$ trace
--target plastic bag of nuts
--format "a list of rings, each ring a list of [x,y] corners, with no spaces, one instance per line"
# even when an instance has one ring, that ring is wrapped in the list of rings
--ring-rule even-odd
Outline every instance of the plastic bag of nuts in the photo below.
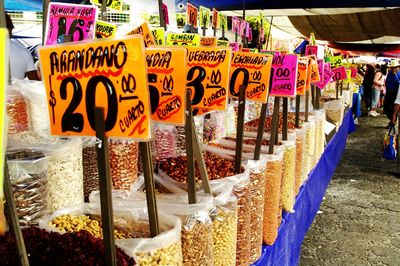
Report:
[[[30,130],[30,119],[28,103],[27,99],[20,93],[11,87],[10,91],[8,93],[6,103],[6,107],[9,120],[8,134],[11,135],[19,133],[26,132]]]
[[[10,178],[16,204],[17,212],[20,222],[22,226],[36,225],[39,218],[45,214],[46,206],[46,197],[48,189],[48,181],[47,177],[48,167],[48,158],[44,153],[39,150],[19,149],[9,149],[7,152],[7,159]]]
[[[304,153],[305,141],[305,130],[302,128],[300,128],[295,130],[296,140],[295,138],[296,144],[296,161],[295,172],[296,170],[295,179],[295,195],[297,196],[299,192],[301,184],[302,184],[302,174],[304,165],[303,162]]]
[[[274,243],[278,235],[279,219],[281,212],[279,206],[281,198],[281,186],[283,171],[283,157],[284,153],[282,150],[278,150],[278,152],[274,155],[265,155],[267,160],[266,167],[267,172],[266,175],[266,187],[264,207],[263,239],[266,244],[271,245]]]
[[[150,237],[147,206],[143,202],[127,209],[120,209],[114,208],[114,231],[116,239],[116,245],[124,251],[129,256],[134,258],[138,264],[143,266],[150,265],[161,265],[165,266],[174,265],[182,265],[182,253],[180,235],[181,223],[179,218],[159,211],[158,214],[160,229],[160,234],[152,238]],[[102,237],[100,206],[97,204],[80,204],[69,208],[61,209],[49,216],[42,218],[39,222],[39,227],[48,231],[54,231],[59,233],[84,230],[97,237]]]
[[[156,159],[158,160],[162,160],[166,158],[175,157],[175,152],[176,140],[178,133],[176,127],[172,125],[168,125],[158,124],[155,129],[155,145]]]
[[[175,148],[175,152],[176,156],[186,155],[186,138],[185,127],[177,126],[176,125],[177,135],[176,144]],[[200,115],[198,116],[193,117],[195,128],[199,143],[203,143],[204,137],[204,116]]]
[[[99,175],[97,161],[97,150],[96,146],[101,142],[95,138],[91,138],[89,139],[84,139],[82,145],[83,147],[82,152],[83,174],[83,182],[84,194],[85,200],[87,200],[91,192],[99,190]]]
[[[113,188],[119,190],[130,190],[131,185],[137,180],[138,176],[138,143],[131,140],[127,140],[109,139],[109,155],[111,175],[112,180]]]
[[[285,146],[285,151],[283,161],[284,159],[283,181],[282,179],[283,184],[282,199],[283,209],[288,212],[294,212],[295,192],[295,170],[296,166],[295,162],[296,158],[296,144],[292,141],[283,141]]]

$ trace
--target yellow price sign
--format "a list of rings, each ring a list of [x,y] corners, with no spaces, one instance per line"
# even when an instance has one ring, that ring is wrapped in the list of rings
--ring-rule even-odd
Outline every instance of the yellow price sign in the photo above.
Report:
[[[146,58],[150,95],[152,111],[152,119],[157,122],[169,123],[177,125],[184,125],[185,121],[186,75],[186,48],[170,47],[167,48],[155,47],[146,49]]]
[[[200,44],[200,39],[201,39],[199,34],[184,33],[180,34],[173,33],[169,33],[167,36],[167,45],[180,45],[195,46],[199,46]]]
[[[203,46],[217,46],[217,41],[216,37],[210,37],[202,36],[200,41],[200,45]]]
[[[223,40],[217,40],[217,46],[225,47],[229,47],[229,41]]]
[[[200,22],[201,28],[208,28],[210,24],[210,17],[211,11],[210,9],[203,6],[200,6],[199,8],[200,18]]]
[[[122,0],[91,0],[90,2],[93,4],[101,7],[101,6],[103,3],[103,1],[106,1],[106,4],[107,8],[108,8],[120,11],[122,10]]]
[[[269,89],[270,77],[273,56],[272,55],[241,52],[234,52],[232,57],[231,66],[230,80],[229,93],[231,97],[238,98],[241,84],[247,86],[246,93],[246,99],[263,103],[267,103]]]
[[[142,36],[136,35],[118,39],[108,39],[53,46],[42,47],[39,51],[43,78],[47,93],[51,132],[53,135],[64,136],[95,136],[95,117],[94,113],[95,107],[103,107],[105,112],[105,127],[106,135],[112,137],[120,137],[140,139],[145,140],[151,137],[150,121],[151,115],[149,93],[147,81],[147,70],[145,64],[145,55]]]
[[[151,30],[153,36],[155,41],[156,45],[165,45],[165,31],[163,27],[159,27]]]
[[[0,93],[0,120],[2,125],[2,129],[0,133],[0,199],[3,199],[3,191],[4,173],[4,169],[5,153],[7,145],[7,130],[8,128],[6,116],[6,96],[9,66],[8,61],[8,47],[7,43],[9,34],[8,30],[5,28],[0,28],[0,48],[2,52],[0,55],[0,88],[1,86]],[[4,203],[0,203],[2,205]]]
[[[98,39],[109,38],[113,38],[115,35],[117,28],[117,26],[113,24],[106,22],[98,20],[97,22],[96,20],[96,38]]]
[[[149,25],[147,22],[145,22],[138,27],[134,29],[126,35],[131,35],[138,34],[143,36],[144,43],[145,47],[148,47],[156,44],[152,33],[150,30]]]
[[[228,97],[229,73],[231,58],[231,51],[229,48],[211,47],[188,47],[187,60],[187,85],[186,87],[192,91],[192,96],[191,103],[194,108],[203,108],[215,110],[226,110]]]

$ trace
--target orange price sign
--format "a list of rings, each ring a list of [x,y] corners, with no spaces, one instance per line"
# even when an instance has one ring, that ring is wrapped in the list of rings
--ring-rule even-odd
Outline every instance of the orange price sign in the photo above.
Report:
[[[311,59],[312,59],[310,67],[311,73],[311,83],[315,83],[319,81],[320,81],[320,77],[318,67],[317,59],[315,55],[310,55]]]
[[[197,28],[197,22],[198,12],[198,8],[193,5],[189,3],[187,5],[186,20],[186,24],[192,25],[195,28]]]
[[[212,26],[214,29],[218,29],[219,27],[219,12],[214,8],[213,7],[212,14]]]
[[[184,125],[185,120],[186,76],[186,49],[184,48],[171,47],[165,48],[158,47],[156,48],[146,48],[146,59],[150,94],[152,115],[152,119],[157,122],[169,123],[177,125]]]
[[[266,54],[260,54],[244,52],[233,52],[231,66],[229,93],[231,97],[236,98],[239,96],[239,89],[241,85],[247,86],[246,93],[246,99],[263,103],[267,103],[269,89],[270,77],[273,56]]]
[[[186,87],[192,91],[192,96],[191,103],[194,108],[203,108],[215,110],[226,110],[228,97],[229,73],[231,58],[231,51],[229,48],[213,47],[188,47],[187,60],[187,85]]]
[[[306,85],[308,74],[308,63],[309,59],[306,57],[299,57],[298,60],[298,64],[297,81],[297,85],[296,87],[297,91],[297,95],[304,95],[306,90]]]
[[[216,37],[210,37],[202,36],[200,40],[200,45],[203,46],[217,46],[217,41]]]
[[[139,34],[143,36],[145,47],[148,47],[156,44],[154,37],[147,22],[145,22],[138,27],[134,29],[126,35],[130,35]]]
[[[103,107],[105,112],[105,127],[106,135],[110,137],[118,137],[133,138],[145,140],[151,138],[150,121],[151,115],[149,93],[147,83],[147,73],[145,63],[145,55],[142,36],[136,35],[117,39],[107,39],[54,46],[47,46],[39,49],[42,74],[47,92],[51,131],[52,135],[65,136],[95,136],[95,118],[94,111],[95,107]]]

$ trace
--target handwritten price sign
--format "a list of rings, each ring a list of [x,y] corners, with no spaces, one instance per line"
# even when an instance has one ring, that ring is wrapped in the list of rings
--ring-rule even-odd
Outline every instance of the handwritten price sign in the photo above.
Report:
[[[274,55],[272,63],[272,86],[270,96],[287,97],[292,97],[296,96],[297,68],[297,61],[298,57],[295,55]]]
[[[351,68],[351,78],[355,79],[356,78],[357,78],[358,69],[356,68]]]
[[[107,7],[112,9],[121,11],[122,9],[122,0],[91,0],[90,2],[95,5],[100,6],[104,3],[102,2],[105,1]]]
[[[84,5],[78,5],[49,3],[49,8],[46,27],[45,44],[50,45],[64,43],[65,34],[66,35],[72,36],[72,42],[89,39],[93,39],[95,35],[95,27],[97,16],[97,8],[95,7]]]
[[[230,96],[238,99],[240,91],[240,85],[246,85],[246,99],[259,102],[266,103],[268,98],[269,85],[272,60],[272,55],[268,55],[240,52],[234,52],[231,63],[231,69],[229,91]]]
[[[201,6],[199,7],[200,15],[200,23],[202,28],[208,28],[210,24],[210,17],[211,11],[210,9],[203,6]]]
[[[217,29],[219,28],[219,13],[214,7],[212,11],[213,12],[212,15],[212,28]]]
[[[163,27],[159,27],[157,28],[151,30],[151,31],[155,41],[156,45],[164,45],[165,43],[165,31]]]
[[[228,25],[227,16],[222,14],[223,13],[219,13],[219,22],[218,24],[220,29],[222,29],[227,30],[228,29]]]
[[[150,123],[150,104],[147,82],[147,73],[145,65],[145,57],[142,37],[137,35],[120,39],[106,39],[101,41],[44,47],[39,50],[42,73],[47,93],[52,135],[67,136],[75,135],[82,136],[95,136],[95,119],[94,110],[96,106],[105,107],[105,128],[107,136],[146,139],[151,138]]]
[[[194,34],[184,33],[180,34],[170,33],[167,36],[167,45],[178,45],[195,46],[199,46],[200,44],[200,35],[198,34]]]
[[[202,36],[200,41],[200,45],[203,46],[210,46],[212,47],[217,45],[217,41],[216,37],[208,37]]]
[[[151,105],[152,119],[158,122],[171,123],[177,125],[184,125],[185,121],[186,71],[186,48],[168,47],[170,48],[146,48],[146,58]]]
[[[148,47],[156,44],[152,33],[147,22],[145,22],[138,27],[134,29],[126,35],[131,35],[138,34],[143,36],[144,43],[145,47]]]
[[[198,108],[203,108],[215,110],[226,110],[228,97],[229,71],[231,59],[231,52],[229,48],[219,48],[215,47],[211,48],[205,47],[188,47],[187,60],[188,71],[187,76],[187,88],[192,91],[192,97],[191,102],[193,107]]]
[[[322,81],[322,83],[317,83],[316,86],[321,89],[324,89],[330,81],[334,75],[334,74],[330,69],[326,68],[324,68],[324,73]]]
[[[217,46],[225,47],[229,47],[229,41],[221,40],[217,40]]]
[[[308,69],[308,63],[309,59],[306,57],[299,57],[298,60],[297,80],[296,86],[297,94],[298,95],[304,95],[306,90],[307,73]]]
[[[189,3],[187,3],[186,21],[186,24],[192,25],[195,28],[197,28],[197,24],[198,10],[195,6]]]
[[[320,78],[320,81],[316,82],[315,84],[318,88],[322,89],[324,88],[323,84],[324,86],[324,67],[325,65],[324,60],[320,59],[318,61],[317,59],[318,66],[318,70]]]
[[[328,57],[328,61],[331,65],[332,68],[336,68],[343,65],[343,59],[341,55],[337,56],[331,57]]]
[[[307,45],[306,48],[305,54],[306,56],[315,55],[317,58],[318,54],[318,46],[314,45]]]
[[[112,38],[114,37],[117,29],[117,26],[113,24],[106,22],[98,20],[96,23],[96,37],[97,39]]]
[[[234,52],[238,52],[239,50],[239,43],[237,42],[231,42],[230,41],[229,46],[232,50]]]
[[[319,73],[317,60],[315,55],[312,55],[310,56],[311,60],[310,67],[311,73],[311,77],[310,81],[311,83],[315,83],[321,80],[320,79]]]
[[[342,80],[347,79],[347,77],[346,68],[344,66],[340,66],[342,67],[339,67],[332,69],[332,71],[334,74],[333,79],[335,80],[333,81],[338,81]]]

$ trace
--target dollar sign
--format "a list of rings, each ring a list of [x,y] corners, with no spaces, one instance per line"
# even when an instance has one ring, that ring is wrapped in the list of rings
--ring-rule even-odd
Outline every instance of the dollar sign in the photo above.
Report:
[[[49,104],[52,108],[52,112],[53,124],[55,124],[55,110],[54,110],[56,103],[56,98],[55,98],[53,90],[51,90],[50,93],[50,97]]]

